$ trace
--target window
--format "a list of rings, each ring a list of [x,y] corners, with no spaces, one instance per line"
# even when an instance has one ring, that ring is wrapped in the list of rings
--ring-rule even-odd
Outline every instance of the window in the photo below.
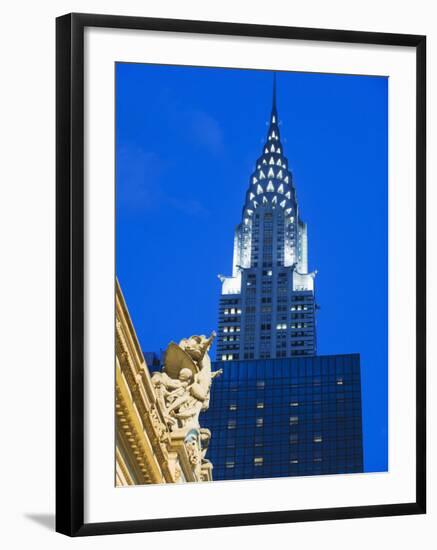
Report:
[[[256,408],[259,409],[264,409],[264,402],[257,402]]]
[[[322,436],[320,435],[315,435],[313,438],[313,442],[315,443],[319,443],[322,442]]]
[[[226,461],[225,466],[226,464],[226,468],[234,468],[235,466],[235,462],[233,461]]]
[[[265,385],[265,381],[261,380],[258,380],[257,383],[257,388],[260,389],[264,389]]]
[[[290,402],[290,407],[295,407],[299,406],[299,403],[297,402]]]
[[[228,423],[227,428],[230,429],[235,429],[236,427],[236,420],[232,419],[233,420],[229,420]]]
[[[299,463],[298,459],[291,459],[290,462],[292,464],[297,464]]]
[[[237,404],[235,403],[231,403],[229,406],[229,410],[232,411],[238,410],[237,409]]]
[[[292,425],[296,425],[298,424],[298,420],[299,420],[298,416],[290,416],[289,420],[289,424]]]
[[[256,419],[256,427],[263,427],[263,418],[261,417]]]
[[[342,377],[338,377],[336,382],[338,386],[339,385],[343,385],[344,382]]]
[[[254,460],[254,465],[257,466],[262,466],[263,464],[263,457],[255,457]]]

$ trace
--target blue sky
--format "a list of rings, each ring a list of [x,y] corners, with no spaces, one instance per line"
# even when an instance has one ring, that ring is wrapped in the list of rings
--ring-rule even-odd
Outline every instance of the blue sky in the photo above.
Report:
[[[240,221],[245,192],[257,157],[261,154],[271,108],[272,72],[263,71],[183,67],[117,63],[116,68],[116,270],[143,351],[158,351],[172,341],[197,333],[209,333],[216,328],[220,287],[217,273],[231,273],[234,226]],[[365,471],[387,470],[387,213],[388,79],[377,77],[282,72],[277,74],[277,101],[283,145],[296,186],[301,216],[308,225],[310,270],[317,269],[316,290],[320,309],[317,322],[318,354],[361,353]]]

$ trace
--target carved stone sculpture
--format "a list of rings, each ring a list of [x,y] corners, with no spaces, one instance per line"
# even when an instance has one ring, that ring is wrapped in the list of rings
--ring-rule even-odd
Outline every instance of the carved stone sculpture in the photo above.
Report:
[[[191,429],[200,429],[199,420],[200,412],[209,409],[210,389],[212,380],[223,371],[211,372],[211,361],[208,352],[216,335],[214,331],[208,339],[203,335],[182,339],[178,344],[171,342],[167,348],[164,357],[164,365],[162,371],[153,374],[152,381],[156,389],[166,414],[166,418],[171,430],[185,428],[187,431]]]

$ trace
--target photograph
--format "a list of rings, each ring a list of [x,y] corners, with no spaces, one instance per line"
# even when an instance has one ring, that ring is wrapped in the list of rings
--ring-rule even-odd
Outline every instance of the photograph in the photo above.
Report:
[[[389,472],[388,441],[388,76],[279,71],[253,69],[115,62],[115,70],[115,408],[115,485],[119,487],[166,483],[204,482],[302,476],[343,475]]]

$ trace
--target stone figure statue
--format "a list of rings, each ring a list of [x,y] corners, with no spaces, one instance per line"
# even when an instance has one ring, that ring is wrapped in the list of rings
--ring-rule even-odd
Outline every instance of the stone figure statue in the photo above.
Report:
[[[216,335],[214,331],[208,339],[203,335],[182,339],[178,344],[171,342],[167,348],[164,357],[164,365],[162,371],[153,374],[152,381],[166,413],[166,419],[171,431],[179,429],[192,430],[200,430],[199,419],[200,412],[209,409],[210,389],[213,379],[222,373],[222,369],[212,372],[211,367],[211,361],[208,352]]]

